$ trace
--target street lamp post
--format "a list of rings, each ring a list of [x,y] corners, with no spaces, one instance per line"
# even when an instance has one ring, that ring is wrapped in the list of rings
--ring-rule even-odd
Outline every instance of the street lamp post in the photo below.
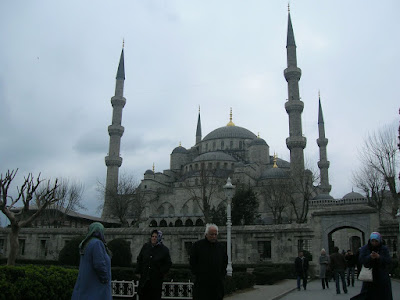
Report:
[[[235,186],[233,185],[232,185],[230,177],[228,177],[226,185],[224,185],[225,196],[227,197],[227,224],[226,222],[227,228],[227,253],[228,257],[227,274],[228,276],[232,276],[232,271],[231,248],[231,225],[232,227],[231,218],[231,204],[234,190]]]

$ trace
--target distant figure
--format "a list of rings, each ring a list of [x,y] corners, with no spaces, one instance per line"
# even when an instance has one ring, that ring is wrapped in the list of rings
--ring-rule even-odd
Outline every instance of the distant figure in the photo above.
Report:
[[[308,260],[304,255],[303,251],[299,251],[298,256],[295,260],[295,269],[297,277],[297,288],[300,292],[300,289],[301,279],[303,279],[303,287],[305,291],[307,286],[307,281],[309,264]]]
[[[111,263],[110,252],[107,247],[104,237],[104,228],[101,223],[95,222],[90,225],[88,232],[85,238],[79,245],[80,256],[80,261],[78,277],[72,295],[72,300],[87,299],[91,299],[108,300],[112,299],[111,282]]]
[[[327,276],[326,272],[329,266],[329,256],[327,256],[325,249],[321,249],[321,254],[319,258],[320,270],[320,277],[322,285],[322,288],[325,289],[325,285],[328,289],[329,288]]]
[[[360,249],[360,254],[359,259],[364,268],[372,268],[373,282],[363,282],[361,293],[351,299],[355,300],[358,299],[365,299],[392,300],[392,288],[388,270],[391,263],[391,258],[387,247],[383,243],[380,233],[376,232],[372,232],[368,243]]]
[[[164,276],[169,270],[172,264],[170,256],[169,250],[162,242],[163,235],[161,231],[157,230],[152,230],[150,240],[148,243],[144,244],[137,258],[137,266],[135,272],[140,276],[138,292],[141,300],[157,300],[161,299],[162,285]]]
[[[361,270],[362,264],[360,262],[359,256],[361,248],[361,246],[357,251],[355,255],[356,260],[357,272],[357,280],[358,278]]]
[[[207,224],[205,231],[205,238],[194,243],[191,249],[190,260],[190,264],[191,270],[195,277],[193,296],[193,300],[221,300],[224,296],[224,278],[225,278],[228,259],[225,246],[217,241],[218,231],[218,226],[214,224]]]
[[[336,290],[337,294],[340,294],[340,286],[339,275],[340,277],[342,282],[342,286],[344,293],[348,292],[345,280],[345,275],[346,263],[345,259],[343,255],[339,253],[339,249],[338,247],[334,247],[333,252],[334,252],[330,257],[330,266],[333,272],[334,272],[334,276],[336,283]]]
[[[351,250],[347,250],[347,253],[345,254],[345,258],[347,266],[347,286],[350,286],[350,278],[351,280],[351,284],[353,288],[354,286],[355,269],[357,262],[357,257],[353,254]]]

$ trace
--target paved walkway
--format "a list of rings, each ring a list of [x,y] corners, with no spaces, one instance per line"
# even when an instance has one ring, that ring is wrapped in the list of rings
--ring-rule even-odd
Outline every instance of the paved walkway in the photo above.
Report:
[[[348,294],[340,293],[342,294],[336,294],[335,284],[332,280],[329,284],[330,288],[323,290],[321,286],[321,282],[317,279],[308,283],[307,290],[296,291],[296,280],[284,280],[272,285],[255,286],[254,288],[239,292],[225,297],[226,300],[305,300],[303,299],[314,300],[349,299],[360,292],[362,283],[361,281],[355,281],[355,287],[348,287]],[[400,300],[400,280],[392,280],[392,286],[393,300]]]

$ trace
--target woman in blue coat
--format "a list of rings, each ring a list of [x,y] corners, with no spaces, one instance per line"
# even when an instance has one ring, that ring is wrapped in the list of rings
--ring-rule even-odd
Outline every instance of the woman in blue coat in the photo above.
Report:
[[[89,225],[89,231],[85,238],[79,245],[79,250],[81,255],[80,260],[79,272],[72,296],[72,300],[112,300],[111,283],[111,265],[110,252],[107,247],[104,237],[104,226],[100,223],[96,222]]]
[[[391,262],[391,258],[387,247],[382,244],[382,238],[379,232],[372,232],[368,244],[360,248],[359,260],[363,268],[372,268],[373,282],[363,282],[361,293],[350,299],[368,299],[373,300],[377,299],[382,300],[393,300],[392,294],[391,281],[389,275],[389,269]]]

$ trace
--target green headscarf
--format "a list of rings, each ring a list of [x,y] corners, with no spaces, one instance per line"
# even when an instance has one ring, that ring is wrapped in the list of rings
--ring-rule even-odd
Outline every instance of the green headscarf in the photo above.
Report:
[[[96,238],[101,240],[104,244],[108,253],[110,254],[109,250],[107,247],[104,236],[104,227],[101,223],[97,222],[93,222],[95,223],[90,224],[87,235],[86,236],[79,245],[79,250],[81,255],[83,254],[86,247],[86,246],[91,239]]]

